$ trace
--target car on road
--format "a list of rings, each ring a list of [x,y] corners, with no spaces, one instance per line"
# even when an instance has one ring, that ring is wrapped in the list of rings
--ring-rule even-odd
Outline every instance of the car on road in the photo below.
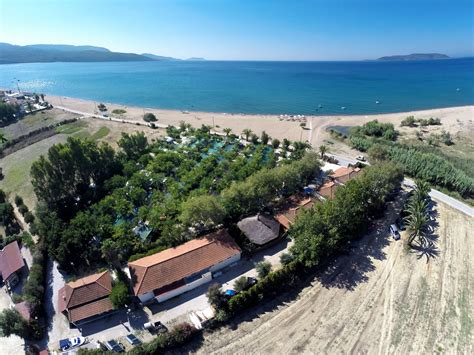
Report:
[[[132,345],[137,345],[141,344],[141,341],[133,334],[129,334],[124,338]]]
[[[391,224],[390,227],[390,232],[392,236],[395,240],[399,240],[400,238],[399,230],[398,229],[396,225],[395,224]]]
[[[361,161],[365,161],[366,160],[364,156],[362,155],[358,155],[356,158],[356,160]]]
[[[119,352],[125,352],[125,347],[120,343],[114,340],[110,340],[106,342],[105,343],[106,348],[110,351]]]
[[[64,351],[79,347],[83,345],[87,342],[88,339],[84,337],[72,337],[74,338],[63,339],[59,341],[59,346],[62,351]]]

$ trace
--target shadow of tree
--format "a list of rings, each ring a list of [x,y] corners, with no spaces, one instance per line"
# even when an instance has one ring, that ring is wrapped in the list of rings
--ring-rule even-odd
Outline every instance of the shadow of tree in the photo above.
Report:
[[[431,200],[428,207],[429,220],[425,229],[425,232],[416,240],[412,243],[411,250],[412,253],[416,254],[418,260],[426,257],[426,262],[428,263],[430,259],[439,256],[440,251],[437,245],[439,238],[439,236],[435,233],[439,224],[437,221],[439,214],[436,208],[437,202]]]

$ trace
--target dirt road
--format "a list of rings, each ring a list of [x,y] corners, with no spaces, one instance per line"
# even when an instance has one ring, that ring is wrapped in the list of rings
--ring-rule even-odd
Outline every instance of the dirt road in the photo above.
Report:
[[[401,241],[396,242],[388,238],[386,229],[382,228],[361,240],[350,256],[339,257],[324,275],[318,275],[310,287],[303,290],[297,299],[255,319],[241,323],[235,330],[224,329],[205,337],[202,345],[197,351],[201,353],[235,354],[252,353],[278,354],[315,353],[333,354],[340,353],[398,354],[413,353],[473,353],[474,291],[474,259],[472,255],[474,244],[474,220],[440,202],[433,209],[438,214],[433,224],[433,232],[422,246],[415,251],[408,251]]]

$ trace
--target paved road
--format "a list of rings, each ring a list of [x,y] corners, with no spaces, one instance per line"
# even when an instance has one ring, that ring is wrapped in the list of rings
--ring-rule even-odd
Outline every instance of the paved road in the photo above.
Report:
[[[474,208],[464,203],[445,194],[435,189],[431,189],[429,195],[433,198],[442,202],[462,212],[471,217],[474,217]],[[413,188],[416,187],[416,183],[411,179],[405,178],[403,182],[405,185]]]

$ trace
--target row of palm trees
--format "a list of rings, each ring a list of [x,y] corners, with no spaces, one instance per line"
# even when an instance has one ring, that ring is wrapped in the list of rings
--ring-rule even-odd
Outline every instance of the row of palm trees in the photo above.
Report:
[[[429,221],[428,204],[428,198],[430,189],[430,185],[424,181],[418,180],[416,183],[416,187],[413,194],[408,203],[407,210],[408,214],[405,218],[405,221],[409,235],[408,243],[410,247],[415,240],[422,238],[425,232]]]

